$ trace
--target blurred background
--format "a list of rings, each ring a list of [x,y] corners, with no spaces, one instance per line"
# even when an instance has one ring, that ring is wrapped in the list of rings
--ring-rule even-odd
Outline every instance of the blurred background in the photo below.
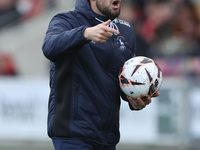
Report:
[[[130,22],[133,26],[136,34],[137,50],[137,55],[143,55],[154,59],[161,67],[163,74],[163,83],[160,92],[160,97],[154,98],[151,104],[142,111],[133,112],[129,110],[126,103],[122,101],[120,126],[121,134],[121,141],[116,149],[121,150],[200,150],[200,46],[200,0],[123,0],[123,6],[121,12],[120,18]],[[50,19],[57,13],[74,9],[75,0],[0,0],[0,150],[54,150],[51,142],[46,133],[47,111],[49,88],[49,61],[44,58],[41,48],[43,41]]]

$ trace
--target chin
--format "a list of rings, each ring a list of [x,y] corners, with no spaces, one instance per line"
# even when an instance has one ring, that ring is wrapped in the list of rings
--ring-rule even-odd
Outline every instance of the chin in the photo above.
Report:
[[[113,18],[113,19],[118,17],[120,13],[116,11],[114,11],[106,15],[108,17],[111,19]]]
[[[113,13],[112,17],[113,19],[119,17],[119,13],[120,15],[119,11],[118,13]]]
[[[102,15],[103,14],[108,17],[108,18],[112,20],[116,18],[120,15],[120,9],[116,10],[111,10],[113,9],[108,10],[108,8],[106,11],[102,11]]]

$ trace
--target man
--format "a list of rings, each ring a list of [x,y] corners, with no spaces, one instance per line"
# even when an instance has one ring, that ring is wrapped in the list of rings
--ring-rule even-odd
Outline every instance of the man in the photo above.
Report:
[[[43,45],[43,51],[45,56],[51,61],[50,78],[50,86],[51,90],[49,100],[48,129],[48,135],[52,138],[54,146],[56,150],[74,150],[115,150],[115,146],[118,142],[120,137],[119,130],[119,118],[120,96],[127,101],[132,109],[139,110],[143,108],[151,102],[150,96],[144,100],[140,98],[134,99],[130,97],[126,97],[121,91],[119,86],[118,75],[120,69],[125,61],[134,56],[135,50],[135,40],[133,30],[129,23],[117,18],[120,12],[121,0],[76,0],[75,10],[54,16],[49,25]]]

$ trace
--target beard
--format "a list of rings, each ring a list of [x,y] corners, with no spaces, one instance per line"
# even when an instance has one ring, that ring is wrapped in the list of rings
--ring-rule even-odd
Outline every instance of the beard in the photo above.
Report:
[[[97,0],[96,6],[102,14],[106,16],[107,17],[112,20],[119,16],[120,14],[120,8],[119,11],[114,13],[110,11],[112,10],[108,8],[110,7],[101,7],[101,6],[98,2]]]

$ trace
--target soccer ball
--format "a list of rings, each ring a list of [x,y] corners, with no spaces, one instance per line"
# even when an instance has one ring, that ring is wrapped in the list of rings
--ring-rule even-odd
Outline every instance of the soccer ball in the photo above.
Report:
[[[160,68],[154,61],[154,60],[147,57],[142,56],[138,56],[130,59],[125,62],[119,74],[119,82],[121,90],[127,95],[133,98],[135,98],[141,96],[141,97],[146,96],[152,96],[154,93],[158,92],[161,86],[162,82],[162,72]]]

